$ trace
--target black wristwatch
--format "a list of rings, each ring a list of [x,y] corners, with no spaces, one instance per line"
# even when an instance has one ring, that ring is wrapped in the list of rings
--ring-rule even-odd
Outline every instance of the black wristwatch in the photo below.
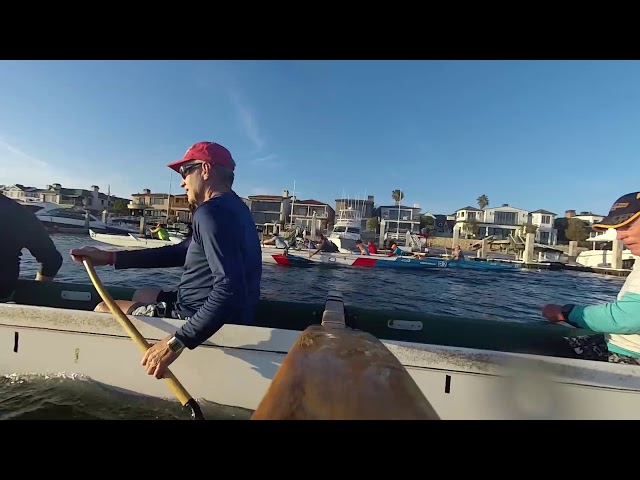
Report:
[[[562,314],[564,318],[564,321],[569,322],[569,316],[571,312],[575,306],[574,304],[566,304],[562,306],[561,311]]]

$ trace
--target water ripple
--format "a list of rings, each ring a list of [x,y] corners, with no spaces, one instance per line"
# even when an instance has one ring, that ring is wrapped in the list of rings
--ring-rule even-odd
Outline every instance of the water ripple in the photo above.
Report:
[[[398,309],[429,313],[522,322],[541,321],[540,308],[545,303],[575,303],[590,304],[613,301],[625,278],[584,272],[535,270],[526,270],[511,272],[480,271],[449,269],[444,270],[398,271],[357,268],[305,267],[286,267],[275,265],[263,265],[261,296],[265,299],[323,303],[329,290],[340,290],[348,305],[376,309]],[[105,285],[116,285],[134,288],[160,286],[178,286],[182,268],[116,270],[111,267],[98,267],[97,272]],[[65,258],[56,280],[68,282],[89,283],[89,279],[83,266],[72,262],[68,253],[71,249],[84,245],[106,247],[86,236],[66,235],[53,235],[54,242]],[[22,278],[33,278],[38,268],[35,260],[25,249],[21,271]]]

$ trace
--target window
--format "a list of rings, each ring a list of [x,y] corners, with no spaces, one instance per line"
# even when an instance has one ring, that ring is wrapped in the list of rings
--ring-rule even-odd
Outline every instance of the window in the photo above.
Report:
[[[85,220],[85,213],[79,210],[67,209],[61,208],[63,209],[54,209],[49,211],[48,215],[58,217],[79,220]]]
[[[542,215],[542,223],[545,224],[550,224],[551,222],[551,216],[549,215]]]
[[[251,207],[251,211],[256,212],[263,212],[267,211],[274,212],[280,212],[281,206],[281,202],[274,202],[256,201],[252,201]]]
[[[515,230],[509,229],[505,229],[489,227],[487,230],[487,234],[495,236],[498,239],[506,239],[511,235],[515,233]]]
[[[321,207],[314,207],[316,208],[312,208],[310,213],[312,216],[314,212],[316,215],[317,216],[322,216],[326,215],[326,213],[325,208]]]
[[[494,223],[498,224],[509,225],[517,225],[517,212],[502,212],[496,211],[494,214]]]
[[[280,214],[278,213],[253,212],[252,215],[256,224],[277,223],[280,219]]]
[[[165,203],[165,199],[160,197],[156,197],[152,198],[152,204],[155,205],[162,205]]]

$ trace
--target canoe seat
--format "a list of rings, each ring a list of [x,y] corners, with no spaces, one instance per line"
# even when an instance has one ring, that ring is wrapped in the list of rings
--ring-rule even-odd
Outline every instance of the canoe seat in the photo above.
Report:
[[[440,419],[415,382],[397,358],[375,337],[368,333],[351,329],[345,325],[343,300],[340,292],[331,292],[327,298],[321,324],[308,327],[299,335],[276,374],[260,404],[251,417],[255,420],[370,420],[401,419]]]

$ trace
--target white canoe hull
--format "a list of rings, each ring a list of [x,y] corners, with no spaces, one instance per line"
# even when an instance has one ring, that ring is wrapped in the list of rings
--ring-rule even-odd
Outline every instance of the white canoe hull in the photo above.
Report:
[[[382,341],[407,369],[442,419],[640,419],[640,367],[562,358],[515,354],[391,341]],[[110,314],[5,304],[0,307],[0,374],[81,374],[110,387],[144,395],[174,399],[165,382],[147,375],[140,363],[141,353]],[[300,331],[226,325],[203,345],[191,351],[185,351],[170,368],[193,397],[221,404],[255,410],[266,392],[275,374]],[[178,320],[130,317],[143,335],[151,342],[165,337],[182,323]]]
[[[149,239],[141,238],[131,235],[100,234],[89,229],[90,237],[95,240],[106,244],[123,247],[138,248],[157,248],[179,243],[185,238],[177,237],[170,237],[170,240]]]

